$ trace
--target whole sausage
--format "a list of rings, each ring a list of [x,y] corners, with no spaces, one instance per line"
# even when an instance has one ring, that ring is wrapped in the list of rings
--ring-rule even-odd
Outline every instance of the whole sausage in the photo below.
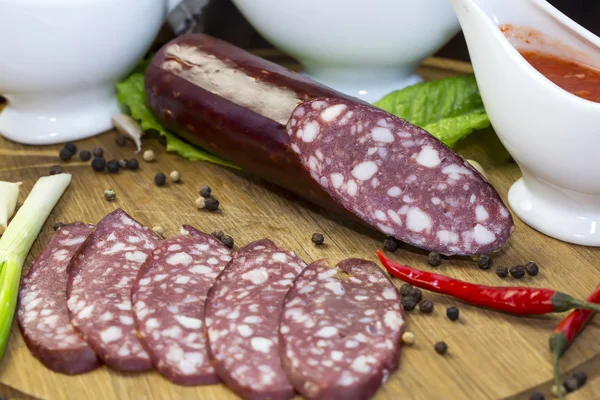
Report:
[[[295,107],[305,101],[322,96],[353,99],[278,65],[255,56],[224,41],[202,34],[181,36],[168,43],[156,54],[146,73],[146,91],[150,107],[163,124],[190,141],[240,166],[249,172],[289,190],[319,205],[340,212],[345,212],[304,170],[290,147],[285,125]]]
[[[149,105],[162,124],[186,139],[240,166],[251,173],[291,191],[308,200],[341,215],[372,226],[384,233],[390,234],[368,221],[352,207],[342,204],[316,181],[294,150],[286,130],[286,125],[295,109],[305,103],[317,98],[346,101],[350,103],[367,105],[358,99],[345,95],[227,43],[209,36],[196,34],[181,36],[166,44],[153,59],[146,72],[146,91]],[[479,254],[477,246],[470,249],[450,243],[439,247],[440,240],[426,241],[420,236],[415,240],[408,234],[397,237],[419,247],[438,251],[444,254]],[[496,234],[499,239],[485,249],[492,250],[503,245],[512,231],[512,219],[503,204],[509,222],[502,225],[503,231]],[[444,145],[441,157],[461,158]],[[381,178],[391,185],[395,171],[384,168],[386,176]],[[492,189],[492,200],[499,199],[497,193]],[[367,106],[373,112],[383,112],[375,107]],[[485,180],[476,172],[476,179]],[[418,185],[427,185],[422,180]],[[432,141],[439,142],[431,136]]]

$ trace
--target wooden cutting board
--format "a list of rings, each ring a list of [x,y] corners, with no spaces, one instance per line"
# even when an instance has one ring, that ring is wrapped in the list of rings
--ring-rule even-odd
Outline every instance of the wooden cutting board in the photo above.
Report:
[[[295,251],[307,262],[326,257],[336,262],[343,258],[358,257],[375,261],[382,237],[363,228],[351,225],[288,194],[273,186],[228,169],[202,162],[189,162],[166,152],[158,140],[146,139],[143,148],[154,150],[158,158],[152,163],[142,162],[139,172],[123,171],[116,175],[93,172],[89,164],[76,161],[61,164],[73,175],[72,184],[47,221],[28,258],[28,266],[51,235],[53,223],[81,221],[96,223],[107,213],[120,207],[148,226],[162,225],[166,235],[175,235],[184,222],[206,232],[220,229],[233,236],[238,246],[263,237],[271,238],[281,246]],[[376,399],[473,399],[526,398],[533,390],[543,390],[550,399],[551,367],[547,341],[549,335],[563,316],[517,317],[480,309],[426,291],[425,296],[436,304],[433,314],[407,313],[408,329],[416,335],[416,345],[403,348],[400,368],[377,394]],[[184,387],[174,385],[155,372],[134,374],[117,373],[104,367],[87,374],[71,377],[50,372],[29,353],[15,323],[8,350],[0,365],[0,394],[10,398],[131,400],[160,399],[237,399],[224,385]],[[536,260],[540,267],[540,274],[534,278],[500,280],[492,270],[480,270],[473,261],[466,259],[448,259],[435,271],[468,281],[494,285],[550,286],[582,298],[587,296],[600,281],[600,250],[566,244],[542,235],[516,220],[516,230],[507,247],[495,256],[494,264],[510,266]],[[18,145],[0,138],[0,180],[23,181],[21,203],[39,176],[48,174],[49,167],[58,163],[59,146],[37,147]],[[521,175],[517,165],[506,156],[492,131],[477,133],[460,143],[458,150],[463,156],[477,160],[484,166],[492,182],[505,200],[509,186]],[[587,386],[568,398],[573,399],[600,399],[600,322],[596,318],[563,357],[562,371],[585,370],[591,378]],[[80,149],[104,148],[106,159],[132,158],[134,149],[132,142],[121,148],[115,144],[115,132],[108,133],[76,143]],[[468,64],[442,59],[429,59],[419,71],[427,79],[441,78],[471,71]],[[194,205],[199,187],[209,183],[222,206],[222,212],[212,213],[197,210]],[[409,249],[399,249],[392,258],[428,270],[425,253]],[[167,174],[173,170],[181,171],[183,182],[159,188],[154,185],[153,177],[159,170]],[[456,304],[461,310],[460,321],[452,322],[445,317],[445,308]],[[433,350],[434,342],[445,340],[450,350],[446,356],[440,356]],[[326,245],[317,248],[311,242],[311,234],[319,231],[326,236]],[[118,195],[115,202],[104,201],[103,190],[113,188]]]

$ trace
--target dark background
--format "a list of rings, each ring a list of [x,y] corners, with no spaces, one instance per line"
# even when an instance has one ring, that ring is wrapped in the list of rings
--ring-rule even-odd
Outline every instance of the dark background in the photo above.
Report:
[[[272,46],[257,33],[238,11],[230,0],[212,0],[205,10],[205,32],[211,35],[219,37],[244,48],[263,48]],[[550,0],[549,2],[573,19],[600,37],[600,0]],[[469,59],[464,37],[460,33],[435,55],[452,58],[468,61]],[[526,0],[504,0],[508,1],[528,1]]]

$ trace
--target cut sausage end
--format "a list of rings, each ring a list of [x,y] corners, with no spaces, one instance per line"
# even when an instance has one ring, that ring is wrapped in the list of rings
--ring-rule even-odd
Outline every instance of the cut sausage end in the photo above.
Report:
[[[314,180],[344,208],[380,231],[406,243],[447,255],[470,255],[488,253],[503,247],[514,228],[512,217],[496,191],[480,173],[461,157],[424,130],[377,108],[343,99],[318,98],[299,105],[293,113],[295,123],[288,122],[287,129],[292,148]]]

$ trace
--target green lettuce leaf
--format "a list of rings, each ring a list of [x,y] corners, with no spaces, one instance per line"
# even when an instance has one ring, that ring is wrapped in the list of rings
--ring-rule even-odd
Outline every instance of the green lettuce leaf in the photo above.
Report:
[[[160,122],[155,118],[147,102],[144,83],[145,77],[144,73],[147,63],[143,63],[124,81],[117,84],[117,95],[118,101],[129,109],[131,116],[139,122],[144,131],[155,130],[162,136],[166,137],[167,147],[167,151],[174,152],[187,159],[195,161],[205,161],[224,166],[236,169],[240,168],[198,147],[192,145],[182,140],[162,126]]]
[[[474,130],[484,129],[491,124],[485,111],[475,78],[473,74],[468,75],[421,83],[390,93],[374,104],[382,109],[421,127],[450,147],[454,146],[457,141],[465,137]]]

